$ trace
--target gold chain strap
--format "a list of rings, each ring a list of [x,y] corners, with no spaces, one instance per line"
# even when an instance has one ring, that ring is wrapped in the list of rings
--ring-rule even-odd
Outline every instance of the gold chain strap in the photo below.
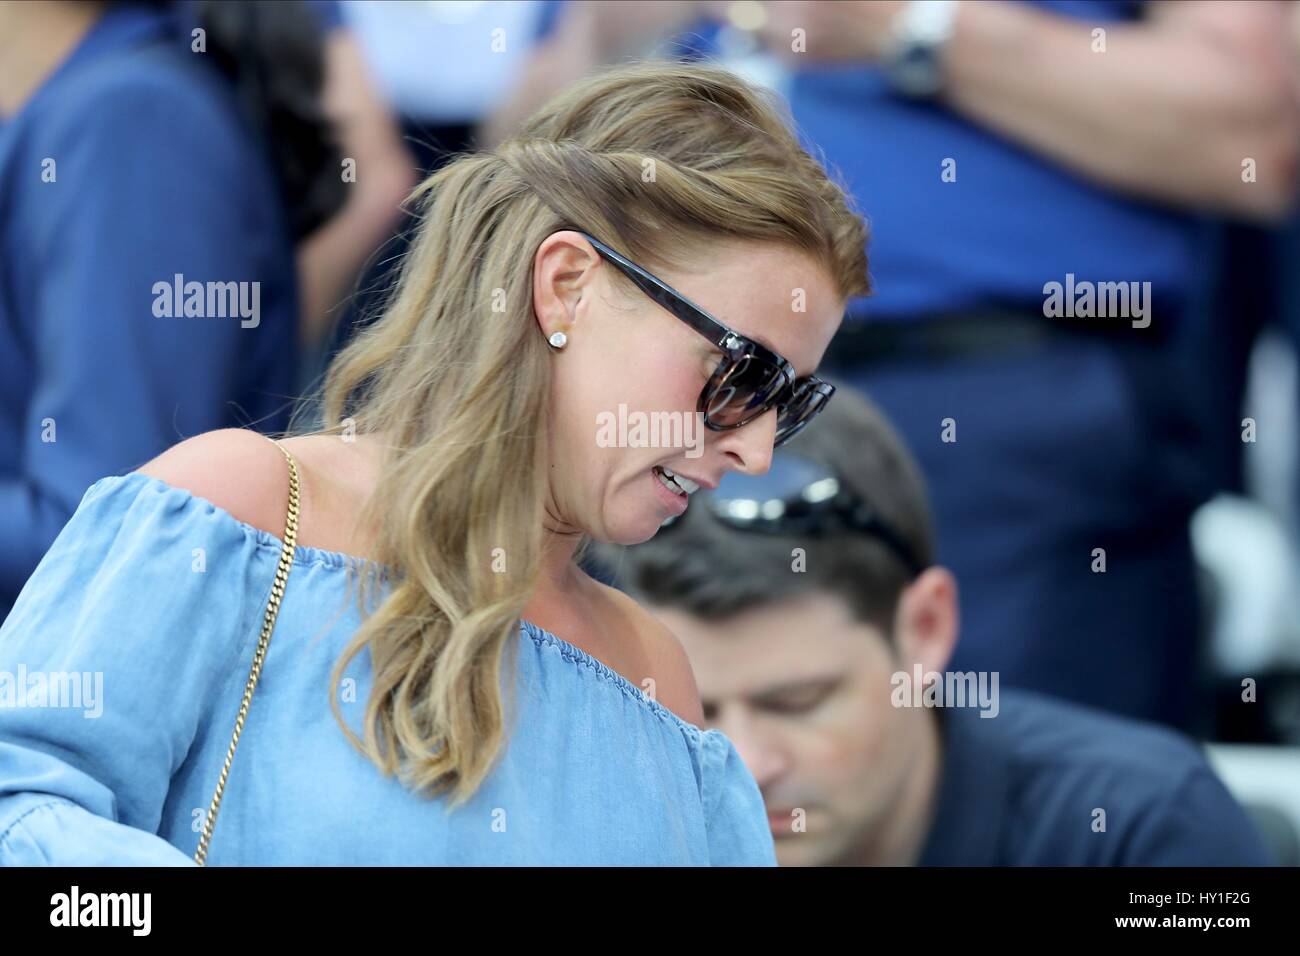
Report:
[[[299,476],[295,460],[279,443],[269,438],[282,452],[288,463],[290,477],[288,508],[281,552],[271,594],[266,609],[259,641],[238,713],[233,734],[210,807],[207,813],[194,859],[199,866],[205,865],[206,855],[234,755],[260,674],[294,557],[297,531],[299,496]]]

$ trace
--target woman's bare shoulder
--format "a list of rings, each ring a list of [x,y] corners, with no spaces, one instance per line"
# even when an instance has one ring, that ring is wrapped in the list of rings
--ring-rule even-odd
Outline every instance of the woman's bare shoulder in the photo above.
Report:
[[[226,511],[239,521],[277,535],[283,532],[289,493],[288,465],[281,450],[264,435],[248,429],[228,428],[201,433],[176,444],[136,470],[201,498]]]
[[[648,674],[655,680],[656,700],[684,720],[699,727],[703,722],[702,703],[689,659],[681,642],[668,627],[624,592],[600,582],[594,582],[606,600],[615,608],[618,615],[629,622],[639,639],[641,653],[648,666]]]
[[[294,436],[273,441],[253,430],[232,428],[210,431],[182,441],[137,470],[213,503],[244,523],[278,536],[283,535],[289,498],[289,470],[284,451],[294,459],[300,477],[300,509],[298,544],[369,558],[374,548],[373,536],[361,535],[354,523],[377,476],[377,446],[369,442],[342,442],[338,436],[319,434]]]

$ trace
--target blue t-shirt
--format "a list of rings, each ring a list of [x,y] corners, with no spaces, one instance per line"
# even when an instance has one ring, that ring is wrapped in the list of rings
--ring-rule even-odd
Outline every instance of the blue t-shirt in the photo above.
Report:
[[[138,466],[183,438],[214,428],[246,424],[272,431],[287,425],[287,400],[295,380],[297,309],[294,250],[271,165],[260,142],[241,120],[230,89],[163,12],[126,4],[108,9],[65,62],[0,129],[0,616],[92,482]],[[198,299],[189,299],[192,282],[204,284]],[[185,315],[187,298],[204,316]]]
[[[308,4],[316,18],[323,34],[327,34],[344,27],[345,22],[340,0],[308,0]]]
[[[1003,690],[997,716],[983,717],[971,707],[939,711],[946,736],[936,810],[919,865],[1090,866],[1245,866],[1276,865],[1252,823],[1189,740],[1163,728],[1125,719],[1029,692]]]
[[[1193,274],[1199,228],[1192,217],[1128,197],[1089,180],[939,104],[918,103],[892,92],[881,70],[873,66],[817,66],[795,73],[788,96],[802,136],[840,173],[872,225],[871,266],[877,293],[853,308],[874,318],[900,318],[990,304],[1042,304],[1044,283],[1075,275],[1075,281],[1151,281],[1154,307],[1177,314]],[[1140,6],[1125,0],[1039,0],[1033,5],[1079,21],[1084,43],[1088,38],[1085,28],[1135,18]],[[955,161],[956,181],[944,182],[940,173],[946,159]]]
[[[360,558],[299,545],[215,824],[208,865],[776,865],[774,845],[759,787],[725,734],[688,723],[589,653],[525,619],[506,644],[501,678],[507,738],[488,776],[466,803],[450,811],[446,794],[429,799],[383,773],[350,743],[331,708],[331,674],[362,621],[349,582]],[[192,865],[202,823],[227,752],[284,542],[187,491],[137,472],[95,482],[26,585],[0,631],[0,865]],[[335,705],[348,728],[360,738],[373,683],[369,649],[347,663]],[[385,597],[392,574],[380,578]]]
[[[850,303],[850,315],[899,320],[981,306],[1042,307],[1046,282],[1121,281],[1150,281],[1153,307],[1163,316],[1179,316],[1192,289],[1204,229],[1196,217],[1119,193],[966,118],[941,103],[916,102],[894,91],[877,64],[812,64],[793,72],[783,86],[801,140],[846,186],[872,227],[869,257],[876,294]],[[1045,11],[1079,21],[1082,43],[1092,43],[1088,29],[1138,18],[1143,4],[1129,0],[1023,0]],[[682,42],[703,57],[719,52],[711,30],[699,27],[683,34]],[[956,178],[946,182],[941,175],[948,160]]]

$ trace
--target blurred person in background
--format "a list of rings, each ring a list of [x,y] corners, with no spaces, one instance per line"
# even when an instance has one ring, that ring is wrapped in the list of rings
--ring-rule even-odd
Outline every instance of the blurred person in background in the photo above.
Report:
[[[332,216],[342,198],[338,164],[318,103],[320,82],[319,29],[310,9],[301,3],[211,4],[38,2],[0,4],[0,422],[0,611],[5,611],[92,481],[136,467],[186,436],[225,426],[285,427],[297,369],[298,310],[293,244]]]
[[[332,127],[343,163],[339,178],[347,184],[346,199],[336,215],[299,242],[298,259],[301,295],[301,336],[304,352],[302,382],[305,388],[324,368],[339,321],[350,313],[347,307],[370,257],[390,238],[402,219],[401,204],[420,177],[416,160],[403,141],[400,127],[378,84],[355,30],[348,25],[337,0],[316,0],[311,4],[324,32],[324,65],[323,110]]]
[[[883,416],[851,391],[841,391],[818,419],[775,454],[767,474],[726,474],[716,491],[695,491],[687,511],[643,545],[597,550],[618,581],[683,642],[698,682],[705,723],[731,738],[762,790],[781,865],[1254,866],[1274,863],[1254,826],[1189,740],[1161,726],[1141,723],[1027,691],[1002,690],[997,673],[954,672],[949,663],[961,629],[957,579],[933,560],[930,512],[919,467]]]
[[[397,115],[408,148],[413,150],[418,167],[426,174],[439,168],[454,154],[480,144],[475,128],[522,79],[520,71],[531,55],[537,35],[548,33],[560,7],[551,0],[523,0],[507,3],[478,0],[437,0],[421,3],[351,0],[339,4],[340,16],[364,52],[379,88]],[[584,70],[546,88],[554,92],[585,74]]]
[[[827,361],[878,401],[915,451],[934,491],[939,555],[964,583],[966,622],[955,665],[999,670],[1005,681],[1187,729],[1207,716],[1196,691],[1202,629],[1188,518],[1214,488],[1210,401],[1217,387],[1201,380],[1224,334],[1197,305],[1207,267],[1203,214],[1275,221],[1293,205],[1299,137],[1296,72],[1282,4],[1038,0],[1022,3],[883,0],[876,2],[818,2],[745,5],[754,36],[789,70],[782,85],[801,134],[873,215],[875,299],[855,302]]]
[[[336,221],[321,233],[316,268],[303,259],[305,279],[318,279],[318,304],[331,304],[327,312],[314,308],[304,309],[311,351],[304,377],[304,390],[314,390],[329,358],[381,312],[419,221],[399,208],[401,200],[414,182],[478,143],[474,127],[512,85],[538,30],[546,28],[555,4],[538,0],[498,3],[481,0],[434,0],[420,3],[373,0],[320,0],[322,15],[331,25],[327,50],[327,107],[339,121],[344,153],[357,156],[358,185],[368,184],[344,212],[353,222]]]
[[[1208,290],[1202,305],[1210,319],[1202,324],[1214,330],[1211,349],[1203,350],[1204,383],[1211,391],[1216,440],[1212,448],[1219,495],[1199,512],[1193,526],[1198,555],[1206,567],[1215,618],[1211,660],[1218,674],[1220,733],[1225,740],[1261,742],[1284,740],[1300,744],[1300,713],[1293,703],[1300,692],[1300,472],[1300,409],[1296,360],[1300,338],[1300,218],[1295,210],[1282,224],[1224,219],[1213,223],[1211,253],[1206,271]],[[1300,63],[1300,3],[1289,7],[1291,56]],[[1258,683],[1259,708],[1240,708],[1242,674]]]
[[[673,33],[697,21],[704,8],[695,0],[661,0],[653,3],[637,2],[606,3],[589,0],[547,0],[539,6],[539,14],[533,28],[532,45],[489,110],[482,115],[474,137],[486,147],[501,142],[554,91],[573,83],[603,64],[658,54],[690,58],[691,44],[673,44]]]

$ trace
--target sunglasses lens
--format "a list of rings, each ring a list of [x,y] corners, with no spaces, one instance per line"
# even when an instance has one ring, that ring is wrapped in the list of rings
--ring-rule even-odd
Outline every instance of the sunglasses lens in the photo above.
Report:
[[[777,433],[774,442],[774,447],[778,447],[787,442],[823,410],[829,400],[831,391],[820,386],[808,384],[801,388],[787,405],[783,408],[778,421]]]
[[[770,407],[785,385],[785,377],[778,366],[753,356],[742,356],[734,361],[725,360],[706,388],[705,419],[712,425],[725,427],[738,425],[753,419]]]

